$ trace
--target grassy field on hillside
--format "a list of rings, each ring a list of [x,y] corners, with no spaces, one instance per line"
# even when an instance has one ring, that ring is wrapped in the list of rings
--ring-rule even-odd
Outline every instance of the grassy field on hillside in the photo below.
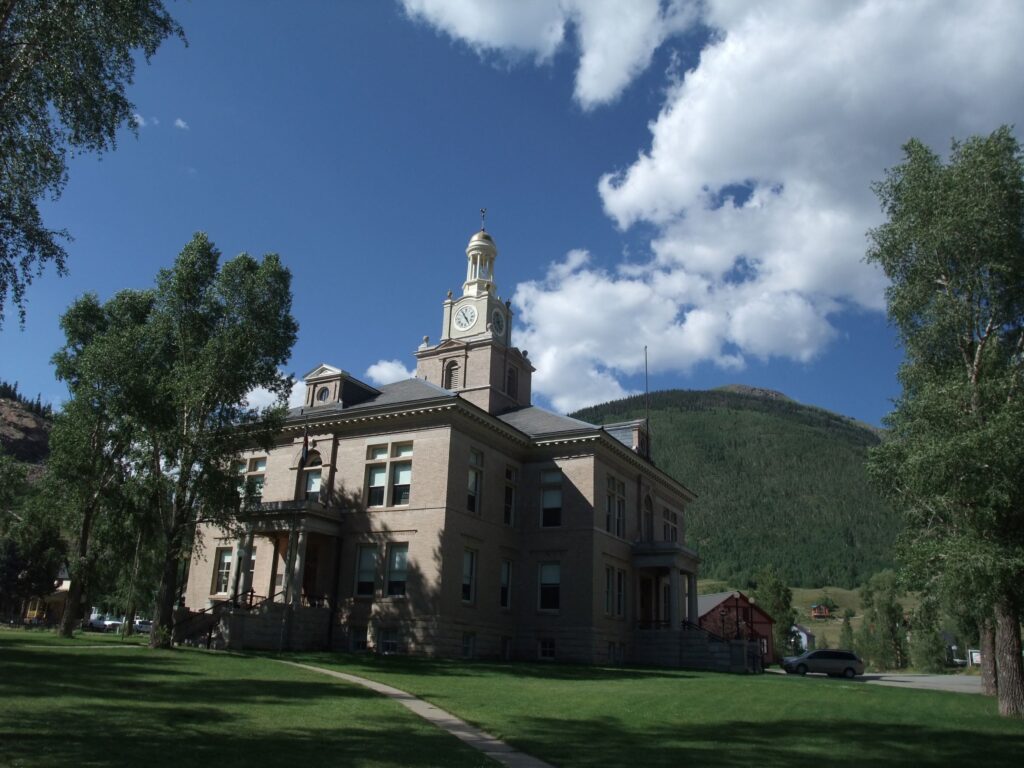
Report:
[[[123,644],[113,635],[83,634],[70,641],[56,639],[51,632],[0,629],[0,765],[21,768],[77,766],[253,767],[267,765],[298,766],[355,766],[365,768],[404,766],[494,766],[492,762],[451,736],[422,721],[398,705],[360,687],[266,660],[192,650],[153,651],[136,643]]]
[[[677,671],[515,663],[507,664],[325,654],[297,654],[292,657],[386,682],[437,704],[527,752],[564,768],[631,765],[652,768],[688,765],[737,767],[811,765],[900,767],[970,764],[1017,766],[1024,746],[1024,723],[999,719],[994,700],[975,695],[897,689],[814,676],[802,678],[773,674],[745,676]]]

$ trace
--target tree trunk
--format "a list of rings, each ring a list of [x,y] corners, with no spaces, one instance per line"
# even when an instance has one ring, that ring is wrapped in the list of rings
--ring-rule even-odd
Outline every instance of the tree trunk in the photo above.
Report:
[[[985,619],[980,622],[979,627],[981,658],[982,684],[982,691],[984,695],[993,696],[997,695],[997,677],[995,643],[995,631],[992,619]]]
[[[167,536],[161,579],[156,599],[156,614],[150,640],[150,646],[167,648],[171,646],[172,639],[174,604],[179,591],[178,570],[183,550],[182,541],[186,534],[186,528],[188,507],[178,498],[183,498],[183,494],[176,494],[172,507],[172,517]]]
[[[93,510],[90,506],[84,511],[75,559],[73,560],[74,566],[69,568],[70,585],[64,611],[58,629],[58,636],[71,638],[80,619],[81,603],[88,566],[88,554],[89,540],[93,518]]]
[[[172,637],[174,604],[178,589],[177,581],[179,548],[175,542],[176,537],[172,534],[165,551],[161,578],[156,598],[155,613],[150,639],[150,646],[156,648],[171,648]]]
[[[996,629],[995,633],[996,663],[998,674],[998,698],[1000,714],[1005,717],[1024,718],[1024,672],[1021,653],[1020,617],[1018,612],[1005,597],[996,604]]]
[[[70,638],[79,622],[84,582],[84,568],[80,568],[77,577],[71,579],[65,604],[65,608],[60,621],[57,632],[59,636]]]

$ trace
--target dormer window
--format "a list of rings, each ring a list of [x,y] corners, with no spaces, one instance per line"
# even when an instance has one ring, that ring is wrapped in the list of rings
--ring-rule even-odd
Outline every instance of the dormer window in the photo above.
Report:
[[[329,388],[325,386],[319,389],[317,393],[317,401],[321,403],[326,403],[329,397]]]

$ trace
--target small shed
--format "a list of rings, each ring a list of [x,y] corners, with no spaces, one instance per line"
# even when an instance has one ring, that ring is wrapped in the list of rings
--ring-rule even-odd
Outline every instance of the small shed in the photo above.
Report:
[[[762,660],[765,665],[772,663],[775,658],[772,629],[775,620],[740,591],[730,591],[698,596],[698,606],[699,624],[701,628],[727,639],[744,639],[760,642]]]
[[[820,604],[812,604],[810,614],[812,619],[831,619],[831,610],[828,605]]]

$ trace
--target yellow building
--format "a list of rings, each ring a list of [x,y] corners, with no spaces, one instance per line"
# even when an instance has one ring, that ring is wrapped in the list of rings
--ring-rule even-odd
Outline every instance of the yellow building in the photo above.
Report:
[[[697,554],[686,546],[686,508],[694,494],[651,463],[648,432],[643,420],[601,427],[549,412],[531,404],[532,365],[527,352],[511,345],[512,311],[498,296],[493,275],[498,248],[483,229],[472,236],[466,249],[467,273],[461,297],[444,300],[440,341],[419,345],[415,378],[375,388],[326,363],[305,374],[305,404],[291,411],[272,451],[246,454],[238,468],[261,502],[240,518],[241,536],[205,527],[190,566],[185,605],[196,615],[181,622],[178,637],[204,635],[231,647],[296,648],[321,647],[457,657],[555,659],[593,663],[632,662],[693,666],[716,666],[703,635],[686,623],[696,621]]]

